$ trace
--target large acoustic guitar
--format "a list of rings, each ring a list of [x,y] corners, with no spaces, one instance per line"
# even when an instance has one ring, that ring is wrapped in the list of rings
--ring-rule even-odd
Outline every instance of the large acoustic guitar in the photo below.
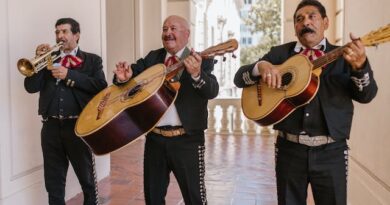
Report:
[[[275,67],[280,70],[282,78],[282,85],[280,89],[270,88],[261,80],[256,84],[243,89],[241,102],[244,115],[249,119],[255,121],[258,125],[266,126],[274,124],[279,122],[285,118],[297,108],[309,103],[313,99],[317,92],[320,84],[319,76],[322,70],[321,68],[335,60],[343,54],[344,45],[335,49],[323,56],[311,62],[306,56],[299,54],[292,57],[282,64]],[[390,24],[389,24],[360,38],[364,46],[375,46],[390,40]]]
[[[152,130],[169,107],[175,100],[177,96],[179,87],[177,82],[171,84],[171,80],[178,72],[184,68],[184,64],[182,61],[167,67],[163,64],[157,64],[147,69],[123,85],[120,86],[112,85],[98,93],[86,106],[81,113],[76,123],[75,130],[76,135],[86,142],[95,154],[100,155],[106,154],[116,150],[128,144],[137,138]],[[199,54],[204,58],[209,58],[231,52],[237,49],[239,43],[234,39],[225,42],[209,48]]]

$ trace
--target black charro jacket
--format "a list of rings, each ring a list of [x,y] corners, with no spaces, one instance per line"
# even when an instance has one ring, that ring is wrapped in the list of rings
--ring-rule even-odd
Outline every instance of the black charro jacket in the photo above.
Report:
[[[92,97],[102,90],[107,87],[107,83],[105,79],[105,75],[103,71],[102,58],[94,54],[85,52],[79,49],[76,55],[84,61],[79,68],[69,69],[66,78],[58,83],[63,84],[66,88],[71,90],[80,108],[79,110],[82,110]],[[54,78],[49,70],[44,69],[30,77],[26,77],[24,81],[24,86],[27,92],[32,93],[39,92],[39,105],[38,114],[46,117],[49,106],[52,101],[53,97],[58,90],[58,86],[56,84],[57,79]],[[66,110],[63,116],[67,116]],[[66,84],[68,81],[73,83]],[[59,52],[54,54],[59,54]]]
[[[203,85],[199,87],[194,86],[196,83],[188,72],[184,69],[179,80],[181,84],[175,103],[179,117],[186,132],[190,134],[203,132],[207,127],[208,109],[207,111],[208,100],[217,97],[219,90],[219,85],[215,76],[211,73],[214,68],[214,59],[203,59],[201,67],[201,72],[199,81],[204,81]],[[133,77],[137,76],[143,71],[157,64],[163,64],[167,53],[164,48],[161,48],[150,52],[143,58],[139,59],[133,64],[131,66],[133,73]],[[114,75],[113,83],[118,85]]]

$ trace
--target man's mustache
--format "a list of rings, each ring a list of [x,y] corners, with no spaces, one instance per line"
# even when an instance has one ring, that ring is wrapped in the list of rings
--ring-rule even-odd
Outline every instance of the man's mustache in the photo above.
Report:
[[[299,36],[302,36],[307,33],[314,33],[316,32],[312,29],[308,27],[305,27],[300,31]]]
[[[168,35],[169,36],[164,36],[163,39],[165,41],[171,40],[175,40],[176,39],[172,36]]]

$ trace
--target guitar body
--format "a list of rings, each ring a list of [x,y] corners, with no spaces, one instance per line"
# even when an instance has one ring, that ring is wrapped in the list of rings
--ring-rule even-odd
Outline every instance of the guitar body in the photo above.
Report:
[[[242,94],[242,107],[244,115],[249,119],[254,121],[258,124],[265,126],[271,125],[279,122],[288,116],[292,112],[299,107],[309,103],[313,98],[318,90],[319,84],[319,76],[313,73],[312,68],[313,66],[307,57],[299,54],[292,57],[282,64],[277,66],[282,76],[282,89],[269,88],[263,81],[259,81],[261,88],[261,104],[259,103],[258,96],[258,86],[257,84],[244,88]]]
[[[150,131],[155,126],[171,104],[173,103],[177,96],[176,90],[170,88],[169,84],[165,84],[166,67],[162,64],[158,64],[147,69],[139,75],[133,78],[125,84],[121,86],[111,85],[97,94],[87,105],[83,110],[78,119],[75,128],[75,134],[83,139],[89,146],[95,154],[100,155],[106,154],[116,150],[128,144],[134,140]]]
[[[282,64],[276,67],[280,70],[282,77],[282,88],[278,89],[270,88],[263,82],[261,81],[257,84],[244,88],[242,94],[242,107],[244,115],[249,119],[263,126],[271,125],[279,122],[285,118],[296,109],[310,102],[314,97],[318,90],[320,82],[319,77],[321,73],[322,67],[332,62],[344,54],[344,49],[348,44],[338,47],[315,60],[314,59],[311,63],[307,57],[299,54],[292,57]],[[377,46],[378,44],[390,41],[390,24],[388,24],[359,38],[361,42],[364,46]]]
[[[161,63],[148,68],[138,75],[123,85],[119,86],[113,85],[99,92],[86,106],[81,113],[76,123],[75,132],[92,150],[95,154],[100,155],[106,154],[119,149],[141,136],[151,131],[156,125],[177,97],[180,86],[180,82],[171,79],[186,66],[181,61],[167,67]],[[211,47],[198,54],[203,58],[208,58],[234,51],[238,48],[238,42],[234,38],[227,41]]]

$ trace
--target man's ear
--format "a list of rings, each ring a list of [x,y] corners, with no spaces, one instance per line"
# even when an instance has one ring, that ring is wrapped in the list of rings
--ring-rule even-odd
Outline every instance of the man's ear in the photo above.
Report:
[[[76,33],[77,41],[75,42],[79,42],[80,38],[80,33]]]
[[[329,26],[329,21],[328,17],[325,17],[324,20],[324,26],[325,30],[327,30]]]

